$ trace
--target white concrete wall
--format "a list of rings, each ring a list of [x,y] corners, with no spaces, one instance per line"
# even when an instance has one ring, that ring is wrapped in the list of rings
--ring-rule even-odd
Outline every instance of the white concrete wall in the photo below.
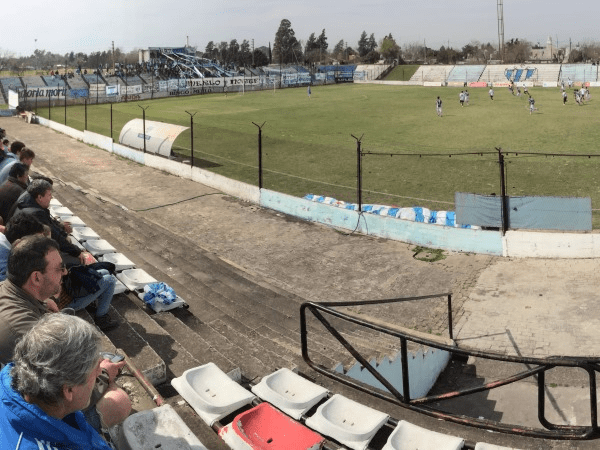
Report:
[[[505,238],[505,247],[504,256],[519,257],[560,258],[596,258],[600,257],[600,234],[590,233],[535,232],[517,231],[507,231]]]
[[[112,152],[113,140],[109,137],[88,131],[83,131],[83,141],[85,144],[92,145],[107,151]]]

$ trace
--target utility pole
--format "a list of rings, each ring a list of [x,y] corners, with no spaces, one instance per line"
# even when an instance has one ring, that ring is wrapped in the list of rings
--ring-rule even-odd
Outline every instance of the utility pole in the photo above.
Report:
[[[115,72],[115,56],[114,41],[112,41],[112,55],[113,71],[113,75]]]
[[[504,61],[504,28],[503,5],[503,0],[497,0],[497,4],[498,26],[498,35],[499,45],[498,50],[501,61]]]
[[[252,64],[254,67],[255,62],[254,64],[254,39],[252,39]]]

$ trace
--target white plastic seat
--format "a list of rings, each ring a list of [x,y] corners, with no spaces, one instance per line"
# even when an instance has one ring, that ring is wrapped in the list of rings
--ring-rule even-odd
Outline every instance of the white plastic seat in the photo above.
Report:
[[[382,450],[459,450],[463,448],[464,444],[464,439],[440,433],[426,429],[405,421],[400,421],[397,426],[389,437],[386,444]]]
[[[55,207],[49,207],[51,214],[56,217],[65,216],[72,216],[74,215],[72,211],[68,208],[63,206],[59,206]]]
[[[83,245],[90,253],[96,257],[101,256],[108,253],[115,253],[116,249],[107,241],[103,239],[99,239],[95,240],[90,240],[83,243]]]
[[[122,431],[123,437],[130,449],[138,449],[183,450],[209,450],[198,439],[172,407],[167,404],[160,407],[136,413],[126,418],[122,425]]]
[[[362,450],[366,449],[370,441],[377,432],[387,421],[390,416],[381,412],[356,402],[338,394],[336,394],[319,407],[314,415],[305,420],[306,425],[324,435],[331,437],[350,448],[356,450]]]
[[[496,445],[484,443],[480,442],[476,444],[475,449],[476,450],[520,450],[515,448],[511,447],[498,446]]]
[[[252,391],[262,399],[270,403],[291,417],[297,420],[311,408],[328,395],[328,389],[315,384],[286,368],[283,368],[275,372],[262,378],[261,382],[252,387]]]
[[[134,291],[135,290],[142,289],[146,284],[155,283],[158,281],[142,269],[128,269],[124,270],[116,275],[119,280],[130,290]],[[96,242],[94,241],[87,241],[90,242]]]
[[[82,227],[86,227],[86,225],[82,220],[82,219],[77,216],[73,216],[61,215],[63,216],[58,216],[61,221],[64,222],[69,222],[73,228]]]
[[[183,372],[181,377],[174,378],[171,382],[172,385],[192,407],[205,423],[212,426],[215,421],[219,420],[243,406],[250,404],[256,397],[229,377],[212,362]]]
[[[72,233],[71,233],[74,238],[81,242],[92,240],[97,240],[101,238],[92,228],[88,227],[73,227]]]
[[[115,270],[120,271],[134,268],[135,264],[127,258],[124,254],[120,253],[110,253],[99,257],[99,261],[106,262],[110,262],[115,264]]]

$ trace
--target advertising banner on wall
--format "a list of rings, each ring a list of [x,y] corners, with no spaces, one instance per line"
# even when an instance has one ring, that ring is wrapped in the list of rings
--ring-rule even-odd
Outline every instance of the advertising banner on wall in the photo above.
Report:
[[[133,86],[127,86],[126,89],[126,93],[129,94],[141,94],[142,92],[142,86],[140,85],[135,85]]]
[[[40,88],[21,89],[18,91],[19,99],[32,98],[54,98],[52,99],[61,98],[65,98],[67,89],[64,87],[38,87]]]
[[[106,96],[114,96],[119,95],[119,85],[107,85],[106,88]]]

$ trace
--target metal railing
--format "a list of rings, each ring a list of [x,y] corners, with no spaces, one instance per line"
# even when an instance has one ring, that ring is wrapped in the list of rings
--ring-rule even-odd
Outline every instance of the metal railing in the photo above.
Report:
[[[600,358],[557,356],[538,358],[506,355],[498,353],[459,348],[398,330],[370,321],[357,318],[335,309],[339,307],[360,306],[423,300],[438,297],[446,297],[448,302],[449,334],[452,340],[451,294],[438,294],[419,297],[406,297],[394,299],[345,302],[304,302],[300,308],[301,342],[303,360],[314,370],[332,379],[378,398],[409,409],[440,419],[484,429],[525,436],[554,439],[592,439],[600,436],[598,421],[596,383],[596,372],[600,370]],[[412,399],[410,395],[410,383],[408,367],[408,342],[448,351],[452,356],[473,357],[534,366],[506,378],[474,387],[469,387],[441,394]],[[506,424],[491,420],[450,413],[432,407],[433,403],[495,389],[525,379],[537,376],[538,399],[538,420],[545,429],[511,424]],[[582,369],[588,373],[589,381],[590,426],[565,425],[551,423],[545,416],[545,372],[556,367],[562,367]],[[403,394],[393,387],[391,383],[374,368],[342,335],[325,316],[325,314],[399,339],[402,371]],[[356,382],[345,376],[312,361],[308,349],[307,310],[311,313],[340,344],[378,381],[386,388],[389,393]]]

